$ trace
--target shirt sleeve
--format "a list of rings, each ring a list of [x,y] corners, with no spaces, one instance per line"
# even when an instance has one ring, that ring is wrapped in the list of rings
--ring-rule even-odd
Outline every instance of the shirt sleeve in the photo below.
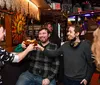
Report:
[[[7,52],[6,50],[0,47],[0,61],[4,66],[5,62],[9,62],[7,61],[12,62],[14,59],[15,55],[12,53]]]
[[[91,50],[91,44],[87,42],[85,43],[86,47],[85,45],[85,51],[84,52],[85,54],[88,67],[87,70],[87,74],[85,78],[87,81],[91,81],[90,80],[93,74],[94,69],[93,71],[93,61],[91,53],[92,53]]]
[[[14,52],[21,52],[25,49],[23,49],[21,44],[20,44],[15,47]]]
[[[18,54],[13,52],[12,55],[13,53],[15,57],[14,58],[12,62],[15,62],[13,63],[18,62],[19,62],[19,56],[17,55]]]

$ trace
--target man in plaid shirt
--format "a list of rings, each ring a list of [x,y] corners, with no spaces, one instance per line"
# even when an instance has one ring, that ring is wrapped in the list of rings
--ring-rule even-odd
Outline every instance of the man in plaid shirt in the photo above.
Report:
[[[16,84],[17,85],[56,85],[55,77],[58,71],[59,63],[59,59],[56,57],[51,57],[51,58],[47,56],[45,56],[43,52],[38,49],[36,51],[36,49],[32,51],[27,55],[27,58],[31,59],[30,65],[29,69],[25,72],[21,74]],[[50,50],[55,50],[57,49],[57,45],[52,43],[49,41],[50,33],[47,28],[43,28],[39,30],[39,35],[38,33],[39,41],[41,41],[37,43],[41,44],[44,48],[46,48]],[[22,46],[23,47],[25,48],[25,45],[23,41]]]

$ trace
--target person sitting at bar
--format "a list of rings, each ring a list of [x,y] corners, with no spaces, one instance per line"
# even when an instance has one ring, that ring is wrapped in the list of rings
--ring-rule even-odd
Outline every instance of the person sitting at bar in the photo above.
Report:
[[[56,82],[55,77],[58,71],[59,65],[59,60],[56,56],[56,58],[49,58],[49,57],[44,55],[43,52],[38,49],[32,51],[27,55],[26,59],[27,58],[31,60],[30,63],[29,69],[21,74],[16,84],[17,85],[56,85]],[[41,28],[39,31],[38,37],[39,39],[38,43],[39,43],[45,48],[55,50],[57,49],[57,45],[53,43],[52,43],[49,41],[50,33],[48,29],[46,28]],[[23,41],[22,46],[24,49],[26,46],[26,45]]]

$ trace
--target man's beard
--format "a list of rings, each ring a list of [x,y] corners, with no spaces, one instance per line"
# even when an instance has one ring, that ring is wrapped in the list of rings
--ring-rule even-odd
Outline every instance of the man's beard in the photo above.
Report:
[[[41,41],[40,39],[40,42],[45,43],[49,40]]]
[[[73,39],[69,41],[74,42],[75,42],[76,38],[77,37],[73,38]]]
[[[76,41],[76,37],[70,41],[70,46],[74,48],[78,47],[80,44],[80,42],[74,42]]]
[[[73,38],[74,39],[70,40],[70,46],[74,47],[75,42],[76,38],[77,37]]]

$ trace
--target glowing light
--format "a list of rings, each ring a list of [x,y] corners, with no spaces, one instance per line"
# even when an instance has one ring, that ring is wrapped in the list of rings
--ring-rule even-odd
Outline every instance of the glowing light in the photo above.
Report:
[[[34,3],[29,0],[28,0],[31,5],[33,5],[34,8],[38,9],[38,8]]]
[[[69,18],[68,16],[68,21],[75,21],[75,16],[70,16]],[[79,22],[81,20],[79,16],[78,19]]]
[[[90,14],[86,14],[83,16],[90,16]]]
[[[29,14],[33,16],[35,19],[40,20],[40,13],[37,5],[35,4],[30,0],[28,0],[29,2]]]

